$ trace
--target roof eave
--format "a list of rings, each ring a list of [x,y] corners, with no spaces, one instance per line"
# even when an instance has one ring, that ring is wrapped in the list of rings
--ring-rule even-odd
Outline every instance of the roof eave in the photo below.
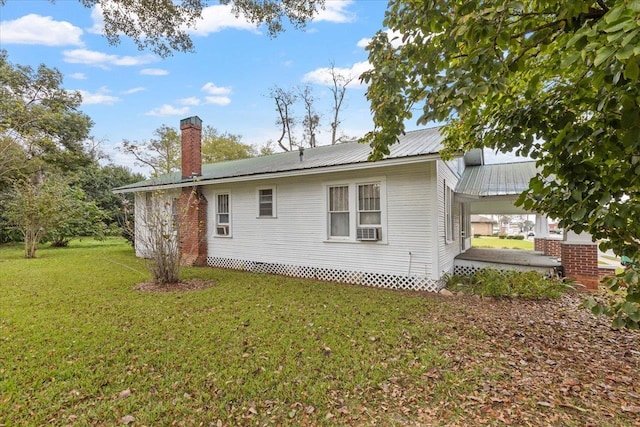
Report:
[[[129,188],[123,187],[117,188],[111,191],[116,194],[134,193],[138,192],[163,190],[215,184],[222,184],[238,182],[255,181],[263,179],[268,179],[285,178],[295,176],[303,176],[362,169],[369,169],[390,166],[410,164],[432,161],[440,159],[440,155],[436,153],[427,154],[397,158],[385,159],[379,161],[373,162],[366,161],[332,166],[324,166],[305,169],[297,169],[285,171],[249,174],[242,175],[224,178],[209,178],[199,177],[174,183],[162,184],[153,184]]]

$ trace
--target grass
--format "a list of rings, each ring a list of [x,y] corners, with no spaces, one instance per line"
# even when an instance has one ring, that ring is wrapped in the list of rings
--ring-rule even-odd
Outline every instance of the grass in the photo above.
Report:
[[[427,320],[436,303],[420,296],[388,291],[212,269],[186,269],[183,276],[215,279],[218,285],[198,292],[144,293],[133,291],[131,286],[149,278],[143,264],[121,240],[98,242],[88,240],[60,249],[39,248],[37,260],[22,259],[19,246],[0,247],[0,303],[2,344],[0,348],[0,411],[8,425],[64,424],[70,420],[80,424],[114,424],[127,414],[146,425],[166,424],[168,420],[182,420],[188,424],[214,419],[232,425],[253,420],[319,424],[333,422],[339,417],[347,423],[352,414],[362,417],[379,403],[376,393],[394,380],[408,387],[418,386],[429,369],[449,366],[442,354],[451,339],[441,333],[446,324]],[[462,384],[461,389],[477,386],[475,376],[451,371],[446,382]],[[445,398],[446,383],[433,388],[432,395],[421,404]],[[390,407],[389,417],[412,417],[412,413],[404,414]],[[125,390],[131,391],[129,398],[118,397]]]
[[[511,249],[534,250],[534,244],[532,240],[499,239],[499,237],[487,236],[482,236],[481,238],[472,238],[472,247],[483,248]]]
[[[447,278],[447,287],[455,292],[461,291],[469,294],[482,296],[536,299],[558,299],[564,294],[575,289],[571,283],[554,278],[545,278],[537,271],[512,271],[506,270],[502,271],[489,268],[485,268],[471,275],[465,276],[452,276]]]
[[[604,425],[631,424],[634,416],[620,411],[621,404],[597,395],[587,401],[547,379],[582,378],[585,390],[626,396],[630,392],[639,363],[626,347],[637,344],[633,337],[612,337],[609,326],[600,327],[585,313],[574,320],[570,310],[533,301],[521,306],[514,302],[396,291],[207,268],[186,268],[183,277],[215,280],[217,285],[200,291],[155,293],[134,291],[133,285],[150,279],[143,263],[121,239],[73,241],[68,249],[39,248],[36,259],[23,259],[20,245],[0,246],[0,426],[81,425],[142,425],[471,425],[494,423],[503,416],[513,424]],[[626,372],[632,382],[610,382],[608,372]],[[580,352],[554,344],[572,345],[567,330],[580,337]],[[540,401],[558,404],[552,411],[539,406]],[[627,343],[621,351],[608,342]],[[546,375],[540,382],[526,380]],[[589,408],[575,413],[576,406]],[[546,363],[552,357],[557,364]]]

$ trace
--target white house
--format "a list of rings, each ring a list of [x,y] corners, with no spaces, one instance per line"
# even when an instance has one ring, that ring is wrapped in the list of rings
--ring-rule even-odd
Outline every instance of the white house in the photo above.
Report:
[[[191,265],[205,265],[399,289],[436,290],[442,286],[440,278],[453,269],[454,259],[470,243],[464,236],[469,216],[453,194],[467,162],[474,162],[472,157],[443,161],[439,155],[442,137],[438,127],[409,132],[391,147],[391,153],[379,162],[367,161],[370,147],[356,142],[345,143],[234,161],[201,165],[201,121],[197,116],[181,120],[182,142],[182,171],[118,188],[116,192],[134,192],[136,200],[136,227],[144,234],[146,210],[153,209],[153,200],[161,198],[181,212],[180,244],[184,262]],[[144,255],[144,248],[137,244],[137,255]]]

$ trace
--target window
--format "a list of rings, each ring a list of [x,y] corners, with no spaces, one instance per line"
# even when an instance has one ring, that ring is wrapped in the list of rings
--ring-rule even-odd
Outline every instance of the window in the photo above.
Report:
[[[342,182],[326,185],[327,236],[328,240],[347,242],[386,242],[384,230],[386,230],[386,197],[385,178],[381,177],[372,182]]]
[[[274,188],[264,188],[258,190],[258,217],[275,217],[275,192]]]
[[[349,186],[334,186],[329,188],[329,237],[347,237],[350,235],[349,230]]]
[[[358,226],[381,226],[380,188],[380,184],[376,183],[377,184],[362,184],[358,185]]]
[[[230,236],[230,196],[227,192],[222,194],[216,194],[216,230],[215,234],[218,236]]]
[[[444,186],[444,207],[445,235],[446,241],[454,241],[454,228],[453,205],[453,201],[454,197],[453,190],[447,186],[445,181]]]

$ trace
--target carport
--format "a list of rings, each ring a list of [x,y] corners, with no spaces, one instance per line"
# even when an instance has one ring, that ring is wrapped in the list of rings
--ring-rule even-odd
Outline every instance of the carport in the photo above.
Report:
[[[483,156],[476,153],[465,156],[467,166],[456,188],[456,198],[461,207],[462,253],[455,258],[454,273],[466,274],[487,267],[512,270],[534,270],[546,273],[551,271],[556,272],[561,268],[567,276],[576,280],[590,289],[597,289],[600,277],[612,271],[598,268],[598,259],[597,244],[593,242],[588,234],[565,233],[564,238],[550,236],[547,217],[533,212],[528,212],[514,204],[520,194],[528,189],[530,180],[537,173],[535,162],[531,161],[484,165]],[[535,226],[534,251],[471,248],[471,235],[465,235],[465,230],[470,230],[470,214],[522,215],[527,214],[536,214]]]

